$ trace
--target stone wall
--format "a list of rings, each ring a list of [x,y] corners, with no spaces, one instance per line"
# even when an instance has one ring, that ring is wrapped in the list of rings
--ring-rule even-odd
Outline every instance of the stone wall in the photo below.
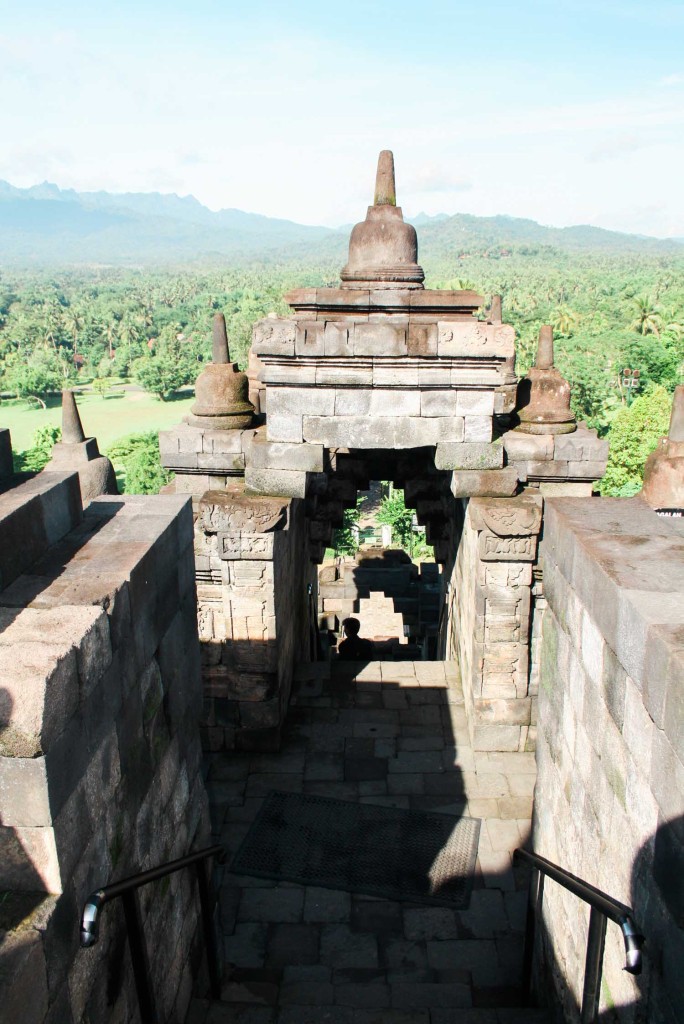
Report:
[[[245,495],[242,481],[234,481],[224,490],[206,492],[199,501],[195,532],[195,554],[198,583],[198,614],[203,666],[204,692],[203,735],[207,749],[276,749],[290,694],[294,662],[311,660],[310,631],[315,621],[316,571],[309,558],[304,502],[295,499]]]
[[[536,712],[534,692],[530,689],[530,616],[534,562],[537,556],[537,540],[541,525],[541,497],[529,492],[513,498],[475,498],[463,505],[465,515],[462,534],[453,540],[457,546],[447,592],[446,648],[449,656],[459,661],[470,731],[474,749],[485,750],[520,751],[534,749]]]
[[[0,597],[0,889],[9,890],[0,918],[0,1002],[3,1018],[16,1024],[74,1024],[139,1020],[120,902],[103,910],[99,943],[89,950],[78,949],[78,927],[84,899],[96,888],[209,844],[208,807],[202,779],[198,721],[201,703],[190,502],[183,497],[107,497],[94,500],[82,516],[70,499],[78,488],[77,475],[44,474],[0,496],[0,548],[7,550],[3,522],[30,532],[33,521],[43,525]],[[201,954],[197,924],[198,902],[192,873],[183,872],[139,891],[161,1021],[183,1021]]]
[[[534,850],[634,908],[636,922],[646,937],[644,975],[635,979],[624,972],[624,944],[617,926],[608,924],[601,1006],[604,1020],[668,1022],[680,1021],[684,995],[684,716],[682,703],[684,671],[684,520],[660,517],[639,499],[567,499],[546,501],[543,573],[548,608],[544,615],[539,698],[538,777],[535,801]],[[539,969],[552,980],[569,1022],[579,1019],[589,908],[549,881],[544,894],[546,935]]]

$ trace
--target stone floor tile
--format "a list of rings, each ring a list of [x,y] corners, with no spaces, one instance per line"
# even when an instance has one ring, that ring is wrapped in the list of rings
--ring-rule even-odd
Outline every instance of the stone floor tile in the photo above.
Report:
[[[322,963],[338,968],[345,967],[356,967],[365,968],[378,966],[378,953],[376,940],[373,935],[352,931],[346,924],[322,925],[321,932],[320,957]]]
[[[269,929],[266,947],[266,963],[267,967],[283,968],[289,965],[298,965],[317,964],[319,960],[319,927],[311,924],[294,924],[284,923],[272,925]]]
[[[382,699],[384,708],[397,710],[408,709],[409,705],[408,694],[406,690],[397,689],[383,688]]]
[[[424,793],[424,776],[419,773],[413,774],[404,773],[400,774],[388,775],[387,780],[387,792],[391,795],[399,795],[403,794],[414,795]]]
[[[220,754],[209,755],[209,772],[208,781],[213,791],[215,783],[222,782],[237,781],[246,778],[250,770],[250,762],[249,755],[231,754],[230,755]]]
[[[498,1024],[498,1018],[497,1011],[493,1009],[436,1009],[432,1011],[430,1018],[431,1024]]]
[[[532,797],[517,797],[511,796],[507,797],[498,798],[498,817],[506,819],[514,819],[525,820],[527,824],[527,829],[529,832],[529,823],[532,815],[533,805],[533,801]]]
[[[521,933],[525,927],[527,912],[528,894],[527,890],[520,890],[515,892],[505,892],[503,895],[506,913],[510,929]]]
[[[401,906],[398,902],[369,899],[354,895],[352,899],[350,919],[351,928],[355,931],[367,931],[377,935],[401,935],[402,923],[402,917]]]
[[[508,784],[511,795],[517,797],[533,797],[534,789],[536,782],[536,775],[529,773],[507,773]]]
[[[252,774],[284,773],[297,772],[302,773],[304,769],[305,755],[304,749],[300,749],[290,752],[284,751],[280,753],[261,754],[250,758],[249,769]]]
[[[365,796],[359,798],[359,802],[367,804],[405,809],[409,809],[410,806],[409,797],[401,794],[391,795],[385,796]]]
[[[475,939],[493,938],[503,933],[507,933],[510,926],[505,906],[503,893],[495,889],[474,889],[471,895],[470,905],[467,910],[458,912],[458,919],[462,935],[468,935]]]
[[[185,1020],[185,1024],[205,1024],[208,1012],[212,1004],[210,1000],[193,998],[190,1002]]]
[[[472,1006],[472,996],[470,986],[466,984],[414,983],[396,983],[391,986],[391,995],[392,1005],[398,1008],[408,1009],[468,1007]]]
[[[371,1008],[376,1009],[390,1006],[390,987],[386,984],[343,984],[335,986],[334,1003],[355,1008]]]
[[[301,920],[304,903],[304,890],[279,887],[271,889],[247,889],[243,893],[238,912],[238,918],[240,922],[285,922],[294,923]]]
[[[359,721],[352,726],[352,733],[354,737],[366,737],[375,739],[395,737],[401,733],[401,727],[399,723],[394,721],[378,722]]]
[[[360,758],[355,758],[345,759],[344,764],[344,780],[355,782],[385,780],[388,770],[388,762],[386,758]]]
[[[444,770],[443,759],[440,751],[400,751],[395,758],[389,760],[387,766],[390,774],[406,772],[411,773],[420,772],[439,773]]]
[[[483,824],[483,828],[488,834],[491,845],[491,849],[496,852],[501,851],[511,852],[521,845],[521,838],[519,829],[515,820],[508,820],[492,818],[488,818]]]
[[[228,1004],[215,1002],[212,1005],[206,1018],[205,1024],[274,1024],[277,1014],[276,1007],[260,1006],[255,1006],[251,1004]]]
[[[304,775],[305,782],[329,781],[343,781],[343,765],[336,754],[318,753],[307,757]]]
[[[372,1010],[364,1009],[356,1009],[354,1017],[354,1024],[429,1024],[430,1016],[428,1009],[408,1011],[393,1009]]]
[[[404,972],[428,969],[428,962],[425,943],[393,937],[388,937],[380,940],[380,960],[385,968]]]
[[[330,889],[314,887],[306,887],[303,914],[304,922],[344,922],[349,920],[351,912],[351,897],[349,893]]]
[[[420,737],[411,737],[399,736],[397,740],[397,747],[399,752],[445,751],[445,742],[443,738],[440,734],[433,734]]]
[[[384,707],[382,693],[379,688],[369,691],[361,691],[357,693],[354,703],[355,707],[361,709],[379,709]]]
[[[267,926],[262,923],[237,924],[233,935],[224,938],[223,950],[225,963],[241,967],[264,967],[267,932]]]
[[[387,783],[385,779],[380,780],[366,781],[360,781],[358,784],[358,791],[360,796],[387,795]]]
[[[375,741],[371,738],[366,738],[362,739],[350,737],[345,740],[344,755],[346,759],[371,757],[375,756]]]
[[[323,1005],[313,1006],[292,1005],[282,1008],[278,1014],[276,1020],[277,1024],[354,1024],[354,1010],[350,1007],[335,1005],[327,1006]]]
[[[222,884],[220,888],[218,898],[221,927],[223,934],[230,934],[234,931],[237,920],[239,903],[240,903],[242,892],[242,888],[237,885],[232,885]]]
[[[304,791],[307,794],[327,797],[334,799],[354,801],[358,796],[358,784],[349,782],[325,781],[314,781],[312,782],[305,782]]]
[[[252,980],[234,980],[230,979],[223,984],[221,991],[221,1001],[225,1003],[232,1003],[262,1005],[275,1005],[278,999],[279,985],[276,983]]]
[[[457,912],[445,907],[414,907],[403,910],[404,926],[404,934],[407,939],[414,941],[427,941],[441,939],[454,939],[458,937],[459,933]]]
[[[374,740],[374,749],[373,753],[375,757],[380,758],[388,759],[396,756],[397,746],[397,740],[394,736],[393,738],[380,738]]]
[[[499,958],[496,944],[494,940],[459,939],[461,940],[434,941],[427,943],[427,957],[429,965],[437,970],[461,970],[471,972],[475,985],[486,986],[495,983],[498,979]]]
[[[302,981],[311,982],[325,982],[330,981],[332,972],[330,968],[320,964],[314,964],[312,965],[286,965],[281,972],[281,979],[283,984],[291,984]]]
[[[248,780],[246,790],[246,798],[262,797],[273,790],[295,793],[301,793],[303,785],[302,776],[298,773],[261,773],[251,775]]]
[[[484,819],[490,817],[498,817],[498,799],[491,797],[472,797],[468,792],[467,809],[468,816]]]
[[[285,1006],[292,1004],[310,1006],[317,1006],[334,1003],[334,987],[328,982],[302,981],[289,984],[283,984],[280,991],[280,1002]]]

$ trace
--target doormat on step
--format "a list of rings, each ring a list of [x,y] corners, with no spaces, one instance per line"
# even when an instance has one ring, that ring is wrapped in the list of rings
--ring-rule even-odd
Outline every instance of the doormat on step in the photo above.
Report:
[[[268,794],[258,815],[231,863],[230,869],[233,873],[342,890],[391,899],[450,906],[454,909],[465,909],[469,904],[479,840],[480,820],[443,814],[356,803],[329,798],[272,791]]]

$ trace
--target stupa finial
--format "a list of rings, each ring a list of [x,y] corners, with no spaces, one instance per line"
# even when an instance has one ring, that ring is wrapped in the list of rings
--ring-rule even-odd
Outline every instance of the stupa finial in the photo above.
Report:
[[[374,206],[396,206],[396,193],[394,159],[392,151],[384,150],[379,153],[374,200]]]
[[[553,328],[549,325],[543,325],[540,328],[535,363],[535,367],[539,369],[551,369],[554,365],[554,347]]]
[[[75,399],[74,391],[70,389],[63,389],[62,394],[62,443],[71,444],[77,444],[85,441],[85,436]]]
[[[212,335],[212,362],[215,364],[223,364],[230,363],[230,358],[228,338],[225,317],[223,313],[217,312],[214,316],[213,320]]]

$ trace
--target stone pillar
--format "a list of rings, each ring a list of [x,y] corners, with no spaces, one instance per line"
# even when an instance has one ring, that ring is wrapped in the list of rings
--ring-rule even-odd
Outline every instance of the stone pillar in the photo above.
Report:
[[[195,536],[199,629],[202,648],[205,706],[205,742],[209,749],[276,749],[289,698],[295,657],[307,661],[309,654],[303,642],[309,628],[309,598],[307,586],[316,576],[306,556],[306,537],[302,503],[286,498],[246,495],[242,481],[233,481],[226,489],[204,492],[199,502]]]
[[[13,475],[13,462],[10,431],[6,428],[0,428],[0,480],[7,478]]]
[[[533,749],[535,714],[534,701],[529,684],[530,613],[533,581],[533,565],[536,559],[541,522],[542,502],[539,496],[524,494],[513,498],[473,499],[469,502],[450,589],[450,628],[452,652],[460,661],[467,716],[474,749],[515,751]]]

